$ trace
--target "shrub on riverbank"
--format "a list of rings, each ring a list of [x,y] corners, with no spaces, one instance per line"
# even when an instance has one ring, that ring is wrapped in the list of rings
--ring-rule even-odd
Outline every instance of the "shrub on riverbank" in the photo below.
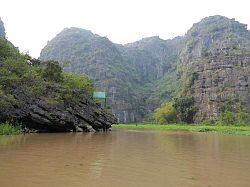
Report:
[[[250,125],[250,120],[249,113],[243,112],[236,113],[228,111],[224,112],[222,112],[220,118],[218,122],[218,124],[227,125]]]
[[[194,121],[194,116],[197,111],[197,109],[194,105],[194,98],[190,97],[182,97],[174,99],[172,102],[167,102],[163,104],[158,108],[155,109],[153,113],[153,117],[157,123],[181,123],[179,122],[188,123],[193,123]]]
[[[6,135],[21,134],[22,132],[22,130],[21,126],[16,125],[18,126],[16,126],[8,122],[4,122],[6,123],[0,123],[0,135]]]
[[[176,110],[173,106],[173,103],[171,102],[167,102],[163,104],[162,103],[161,107],[160,107],[156,109],[155,110],[153,114],[153,116],[157,123],[161,123],[159,124],[166,123],[175,123],[179,122],[179,120],[177,116],[178,114]]]

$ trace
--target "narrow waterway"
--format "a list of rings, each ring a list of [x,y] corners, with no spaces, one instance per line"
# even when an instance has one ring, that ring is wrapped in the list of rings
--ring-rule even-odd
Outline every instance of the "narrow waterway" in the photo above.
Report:
[[[203,187],[201,186],[210,187],[214,186],[225,187],[250,187],[250,136],[225,135],[212,133],[195,133],[184,131],[150,130],[148,129],[141,130],[131,129],[114,129],[108,132],[69,134],[71,133],[47,134],[35,134],[12,136],[0,136],[0,186],[5,187],[76,187],[80,186],[129,187],[166,186],[187,187],[192,186]]]

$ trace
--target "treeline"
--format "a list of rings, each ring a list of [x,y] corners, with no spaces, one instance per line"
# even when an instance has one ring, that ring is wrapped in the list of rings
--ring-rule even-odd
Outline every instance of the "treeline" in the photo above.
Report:
[[[158,123],[162,124],[183,123],[195,123],[194,119],[197,111],[198,110],[196,106],[195,107],[195,102],[193,97],[189,97],[185,96],[187,97],[183,97],[172,99],[174,100],[170,102],[166,102],[163,104],[158,108],[154,110],[153,115],[154,120]],[[236,110],[231,107],[229,106],[231,105],[227,105],[223,107],[222,106],[222,111],[221,111],[219,119],[215,120],[206,120],[201,123],[203,123],[208,125],[212,124],[217,125],[249,125],[250,123],[250,118],[249,113],[241,109],[240,108]]]

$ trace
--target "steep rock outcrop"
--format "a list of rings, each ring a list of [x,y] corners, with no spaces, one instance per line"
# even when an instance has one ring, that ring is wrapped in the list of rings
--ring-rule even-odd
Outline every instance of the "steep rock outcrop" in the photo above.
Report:
[[[75,103],[68,102],[52,104],[40,99],[30,98],[17,87],[14,91],[14,96],[15,100],[20,102],[0,108],[0,119],[2,120],[6,119],[7,120],[11,119],[22,123],[22,125],[29,129],[38,131],[39,132],[62,132],[79,131],[106,130],[110,128],[113,123],[116,123],[116,119],[113,115],[108,113],[101,109],[99,105],[94,102],[87,94],[81,94],[81,99],[79,102]]]
[[[194,96],[198,110],[195,119],[198,122],[205,120],[217,120],[219,117],[221,112],[225,110],[231,110],[235,112],[250,112],[249,107],[249,97],[250,53],[250,33],[247,29],[247,26],[236,21],[222,16],[211,16],[194,25],[188,32],[185,37],[186,44],[180,55],[179,62],[180,66],[185,68],[189,67],[189,71],[184,78],[189,76],[191,79],[190,87],[186,90],[188,95]]]
[[[5,30],[3,21],[2,21],[0,17],[0,37],[6,38],[5,37]]]
[[[226,108],[238,112],[239,110],[250,111],[249,105],[250,101],[249,87],[250,83],[250,70],[249,66],[250,62],[250,56],[217,56],[209,59],[209,63],[202,65],[198,65],[195,71],[196,81],[195,79],[194,84],[192,87],[195,100],[198,107],[198,111],[196,115],[196,121],[211,120],[217,120],[221,112]]]

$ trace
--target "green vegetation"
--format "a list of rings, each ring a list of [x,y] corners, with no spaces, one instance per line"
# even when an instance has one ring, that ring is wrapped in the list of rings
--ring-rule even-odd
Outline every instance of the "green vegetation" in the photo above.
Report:
[[[194,124],[190,125],[184,124],[170,124],[166,125],[154,124],[117,124],[119,125],[114,125],[111,127],[116,128],[130,128],[149,129],[157,129],[176,130],[185,130],[197,132],[216,132],[226,134],[245,135],[246,135],[250,136],[250,125],[246,126],[233,126],[227,125],[229,126],[216,125],[218,126],[212,125]]]
[[[221,111],[220,116],[217,122],[218,123],[223,125],[228,124],[233,125],[242,124],[240,125],[245,125],[250,123],[250,114],[247,108],[243,107],[241,101],[240,103],[238,99],[231,99],[231,98],[226,101],[222,103],[221,104]]]
[[[63,78],[62,69],[59,65],[60,64],[56,61],[49,60],[51,61],[47,61],[43,63],[44,67],[42,73],[42,78],[43,78],[48,81],[60,83],[61,82],[63,82]]]
[[[17,126],[13,125],[12,124],[8,122],[3,122],[5,123],[0,123],[0,135],[6,135],[21,134],[23,132],[21,126]]]
[[[220,118],[218,122],[219,124],[226,125],[226,124],[233,125],[238,125],[238,124],[242,125],[246,125],[250,123],[250,114],[245,112],[233,113],[235,112],[225,111],[227,112],[222,112],[220,116]]]
[[[162,105],[153,112],[153,116],[157,123],[175,123],[180,122],[189,123],[193,123],[194,121],[194,116],[197,110],[197,109],[194,104],[194,99],[191,97],[179,97],[181,98],[176,98],[175,97],[174,102],[167,102]]]
[[[92,84],[88,78],[84,76],[80,76],[67,73],[63,73],[62,69],[57,61],[47,61],[42,63],[33,59],[27,55],[20,54],[14,46],[6,40],[0,38],[0,62],[1,66],[0,73],[0,94],[6,93],[11,94],[12,87],[17,84],[22,87],[23,91],[26,93],[34,94],[31,96],[46,96],[48,92],[44,93],[42,92],[48,88],[48,86],[52,86],[56,89],[58,94],[66,89],[71,89],[84,90],[92,94],[94,89]]]
[[[195,104],[194,99],[193,97],[183,97],[175,99],[173,106],[176,110],[181,121],[187,123],[193,123],[194,121],[194,116],[197,110],[196,106],[193,104]]]
[[[157,108],[154,112],[153,114],[153,118],[155,119],[157,123],[163,124],[164,123],[175,123],[179,122],[178,116],[177,118],[178,113],[171,102],[167,102],[163,104],[162,103],[161,107]]]
[[[94,87],[90,80],[86,76],[82,75],[78,75],[71,73],[65,73],[67,72],[63,73],[63,83],[64,87],[66,87],[70,89],[78,89],[83,90],[83,89],[87,91],[90,95],[92,95],[94,91]]]
[[[156,123],[162,124],[166,123],[168,124],[181,122],[182,123],[192,123],[195,121],[193,120],[197,109],[194,105],[194,101],[192,97],[181,97],[183,98],[178,98],[173,101],[175,102],[167,102],[161,105],[161,106],[154,110],[153,115],[153,117]],[[220,117],[217,121],[203,121],[203,124],[212,125],[220,125],[224,126],[233,125],[237,126],[250,124],[250,117],[249,113],[240,111],[239,109],[237,112],[232,112],[227,110],[223,112],[221,112]]]
[[[5,39],[0,37],[0,61],[1,61],[7,58],[11,58],[11,57],[13,58],[17,56],[19,56],[19,54],[17,50],[9,41]]]
[[[151,92],[151,94],[148,100],[149,103],[153,103],[159,105],[157,106],[161,105],[161,104],[172,100],[172,98],[179,96],[181,89],[180,84],[181,86],[180,81],[177,71],[175,69],[169,70],[169,72],[164,75],[163,76],[161,79],[157,80],[150,85],[153,89]]]

